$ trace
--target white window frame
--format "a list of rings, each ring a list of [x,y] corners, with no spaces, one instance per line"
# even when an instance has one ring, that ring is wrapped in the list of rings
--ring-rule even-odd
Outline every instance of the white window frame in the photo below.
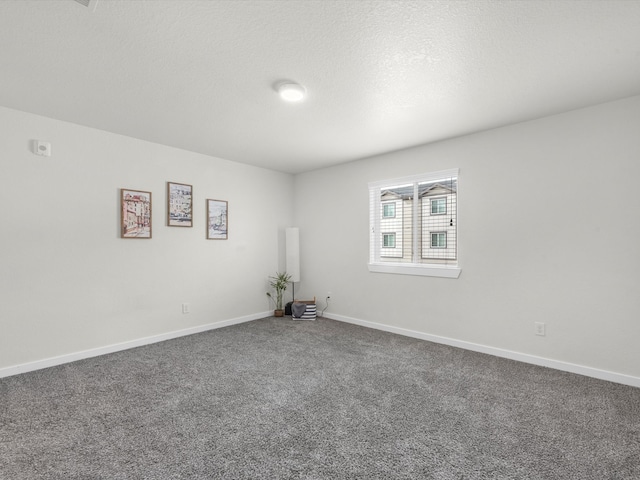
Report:
[[[370,272],[450,278],[458,278],[461,272],[457,259],[446,264],[439,264],[419,263],[414,259],[413,263],[383,262],[379,260],[381,258],[380,223],[382,215],[380,215],[381,203],[381,193],[384,189],[394,185],[415,184],[414,199],[418,197],[418,183],[448,179],[453,177],[457,178],[456,204],[459,202],[460,183],[459,168],[446,170],[399,178],[377,181],[369,183],[370,225],[370,256],[368,266]],[[413,202],[414,206],[413,219],[413,232],[418,231],[418,219],[417,202]],[[418,248],[418,235],[413,235],[413,252],[417,256]],[[457,230],[457,252],[456,257],[460,258],[460,241],[459,230]],[[460,223],[459,211],[456,215],[456,228]]]

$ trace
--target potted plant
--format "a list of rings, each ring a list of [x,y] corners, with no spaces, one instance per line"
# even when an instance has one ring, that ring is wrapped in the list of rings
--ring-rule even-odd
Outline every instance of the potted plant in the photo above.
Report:
[[[274,316],[281,317],[284,315],[283,304],[283,295],[286,290],[291,277],[290,275],[285,272],[276,272],[276,276],[270,276],[270,285],[274,290],[274,294],[267,292],[267,296],[274,300],[275,304]]]

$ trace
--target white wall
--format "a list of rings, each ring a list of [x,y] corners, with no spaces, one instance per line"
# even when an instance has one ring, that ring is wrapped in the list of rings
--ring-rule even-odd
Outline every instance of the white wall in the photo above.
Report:
[[[640,96],[559,115],[422,146],[296,176],[296,222],[300,227],[302,290],[309,296],[325,297],[330,290],[333,298],[326,314],[338,319],[373,322],[396,328],[551,360],[640,378],[640,123]],[[374,273],[368,272],[368,182],[460,167],[459,218],[459,256],[462,272],[459,280]],[[534,335],[534,321],[546,322],[547,336]]]
[[[283,265],[284,228],[293,222],[293,176],[286,175],[0,107],[1,235],[0,264],[0,369],[203,325],[267,313],[272,309],[265,294],[267,277]],[[149,240],[119,239],[119,188],[150,190],[153,195],[153,238]],[[194,228],[166,227],[166,181],[193,184],[194,194]],[[229,200],[229,240],[223,241],[206,240],[205,198]],[[48,158],[32,155],[29,143],[33,138],[52,142],[52,156]],[[190,303],[191,314],[181,314],[181,303]]]
[[[0,107],[1,229],[0,270],[0,373],[10,371],[14,366],[163,334],[267,313],[272,308],[265,297],[266,276],[283,267],[284,228],[296,223],[300,228],[302,282],[296,285],[297,298],[323,297],[331,290],[333,300],[325,313],[339,319],[378,323],[384,327],[508,351],[640,379],[640,279],[640,188],[640,96],[560,115],[436,143],[300,175],[296,177],[137,140]],[[368,182],[456,167],[460,168],[459,221],[461,278],[455,280],[368,272]],[[152,240],[119,239],[119,191],[121,187],[153,191],[153,232]],[[166,181],[194,184],[195,227],[191,228],[166,227]],[[229,200],[229,235],[228,241],[205,240],[205,197]],[[29,143],[33,138],[52,142],[52,158],[33,156]],[[547,322],[547,337],[534,336],[533,321]],[[190,302],[192,313],[184,315],[179,310],[182,302]]]

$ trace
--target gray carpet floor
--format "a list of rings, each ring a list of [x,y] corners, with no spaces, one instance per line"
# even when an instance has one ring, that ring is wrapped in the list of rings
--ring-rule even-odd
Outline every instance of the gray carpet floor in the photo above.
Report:
[[[41,479],[577,479],[640,479],[640,389],[571,374],[324,319],[314,321],[269,318],[7,378],[0,380],[0,477],[4,480]]]

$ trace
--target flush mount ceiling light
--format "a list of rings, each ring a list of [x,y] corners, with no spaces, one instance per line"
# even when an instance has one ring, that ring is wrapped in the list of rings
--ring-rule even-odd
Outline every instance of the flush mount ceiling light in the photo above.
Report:
[[[306,96],[306,89],[300,85],[292,82],[284,82],[278,85],[277,90],[281,98],[286,101],[293,102],[298,102],[303,100]]]

